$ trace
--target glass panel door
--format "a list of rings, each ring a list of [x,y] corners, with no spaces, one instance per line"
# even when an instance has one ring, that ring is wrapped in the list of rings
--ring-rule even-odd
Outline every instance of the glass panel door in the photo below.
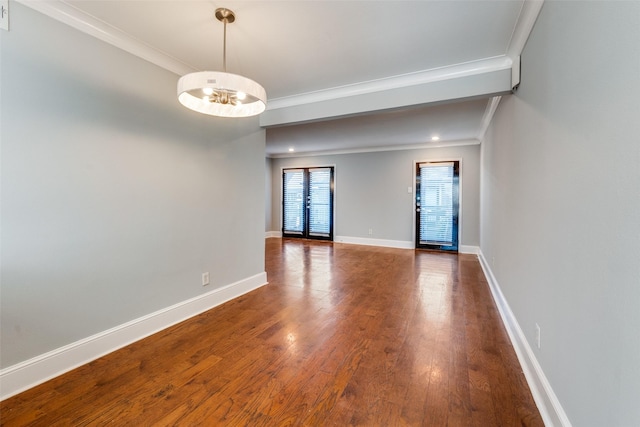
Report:
[[[317,168],[313,169],[309,169],[309,184],[308,207],[309,212],[308,235],[328,237],[331,235],[332,212],[332,193],[331,189],[332,175],[332,168]]]
[[[283,171],[283,233],[303,235],[304,231],[305,215],[305,210],[304,169],[291,169]]]
[[[302,237],[329,240],[333,240],[333,167],[321,167],[317,168],[283,169],[283,237]]]
[[[417,164],[416,175],[416,248],[434,249],[458,252],[458,221],[459,199],[459,162],[455,162],[443,162],[423,163]]]

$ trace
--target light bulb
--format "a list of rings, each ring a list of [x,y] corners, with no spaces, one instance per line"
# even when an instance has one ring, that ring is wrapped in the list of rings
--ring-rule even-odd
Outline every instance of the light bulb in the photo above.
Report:
[[[206,87],[202,89],[202,90],[205,95],[212,95],[214,91],[213,88],[207,87]]]
[[[239,100],[244,100],[246,97],[246,93],[242,92],[240,92],[240,91],[236,93],[236,98]]]

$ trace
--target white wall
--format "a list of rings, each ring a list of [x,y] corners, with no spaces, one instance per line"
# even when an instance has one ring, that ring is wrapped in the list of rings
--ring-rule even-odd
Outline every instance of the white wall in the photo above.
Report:
[[[640,426],[640,195],[640,2],[546,2],[522,56],[522,84],[515,95],[503,98],[482,147],[481,248],[536,358],[572,424],[576,426]],[[535,347],[535,323],[541,326],[541,348]]]
[[[419,161],[455,159],[461,159],[462,214],[461,219],[461,245],[479,246],[479,159],[480,149],[478,145],[456,147],[407,150],[272,159],[272,231],[280,231],[282,218],[281,209],[281,170],[288,167],[335,166],[335,221],[334,235],[355,238],[385,240],[393,242],[412,242],[414,229],[413,204],[413,194],[407,193],[407,188],[412,186],[415,175],[414,162]],[[368,234],[369,228],[373,228],[373,236]]]
[[[13,2],[11,6],[11,32],[0,31],[1,55],[2,242],[1,311],[2,334],[1,349],[2,367],[7,367],[230,283],[264,272],[264,134],[255,118],[229,121],[202,116],[183,108],[177,103],[175,75]],[[212,284],[206,287],[201,286],[201,272],[210,271]]]

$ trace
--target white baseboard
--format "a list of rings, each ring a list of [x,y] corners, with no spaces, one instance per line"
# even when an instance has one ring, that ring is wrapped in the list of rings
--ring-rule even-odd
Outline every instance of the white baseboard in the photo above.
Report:
[[[479,247],[477,246],[463,245],[459,245],[459,253],[466,254],[472,254],[477,255],[479,252]]]
[[[554,426],[571,427],[571,423],[555,394],[536,358],[534,353],[507,302],[494,275],[481,250],[477,254],[489,285],[491,292],[518,358],[534,399],[546,426],[550,427]]]
[[[280,238],[282,237],[282,233],[279,231],[268,231],[266,232],[265,233],[265,238]]]
[[[9,367],[0,370],[0,400],[3,400],[123,347],[242,295],[267,284],[266,271],[258,274],[155,312],[70,344]]]
[[[410,241],[403,241],[380,239],[365,238],[342,236],[336,236],[334,239],[335,242],[342,243],[354,244],[372,246],[377,246],[394,248],[407,249],[414,249],[414,244]]]

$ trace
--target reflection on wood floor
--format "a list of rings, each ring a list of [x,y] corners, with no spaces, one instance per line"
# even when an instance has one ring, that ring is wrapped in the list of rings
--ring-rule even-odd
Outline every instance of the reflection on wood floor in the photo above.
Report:
[[[489,292],[488,286],[476,257],[472,256],[274,238],[266,240],[266,269],[270,284],[3,402],[0,407],[2,425],[112,425],[345,426],[539,426],[543,424]]]

